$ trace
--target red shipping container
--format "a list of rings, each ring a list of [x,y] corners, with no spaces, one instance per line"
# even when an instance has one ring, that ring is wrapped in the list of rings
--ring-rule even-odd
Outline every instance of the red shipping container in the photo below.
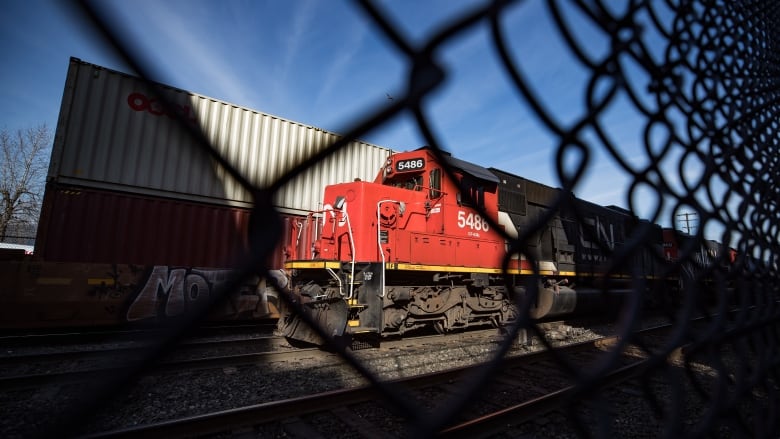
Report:
[[[247,251],[247,234],[251,209],[225,206],[72,186],[50,184],[47,188],[36,243],[36,255],[48,261],[180,266],[197,267],[230,268],[240,261]],[[279,244],[270,261],[272,268],[280,268],[283,262],[283,247]],[[288,242],[278,235],[280,242]]]

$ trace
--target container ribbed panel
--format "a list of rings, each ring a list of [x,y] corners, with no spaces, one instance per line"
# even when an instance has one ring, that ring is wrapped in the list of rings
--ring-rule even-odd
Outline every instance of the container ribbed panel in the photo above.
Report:
[[[75,59],[70,64],[50,169],[50,178],[60,183],[194,201],[246,206],[252,202],[250,193],[219,167],[181,124],[165,111],[153,92],[140,79]],[[175,112],[200,125],[207,140],[253,184],[266,187],[306,157],[324,148],[339,138],[336,134],[189,92],[163,86],[163,94],[174,104]],[[326,185],[358,178],[372,180],[391,150],[362,142],[351,142],[348,146],[291,181],[277,193],[276,202],[279,207],[303,211],[317,209]]]

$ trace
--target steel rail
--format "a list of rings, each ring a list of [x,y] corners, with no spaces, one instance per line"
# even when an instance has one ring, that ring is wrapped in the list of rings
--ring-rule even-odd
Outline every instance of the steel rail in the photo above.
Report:
[[[119,347],[106,349],[72,350],[57,352],[38,352],[27,354],[13,354],[0,356],[0,367],[9,365],[82,360],[93,360],[118,356],[132,356],[142,353],[150,347],[142,341],[135,346]],[[223,348],[234,348],[256,344],[267,343],[280,340],[280,337],[268,336],[252,338],[225,340],[207,340],[189,341],[178,344],[176,351],[172,355],[188,351],[218,347]]]
[[[117,343],[152,341],[159,337],[161,330],[157,328],[113,329],[102,329],[87,328],[80,332],[71,330],[63,332],[15,333],[8,331],[0,331],[0,347],[4,348],[23,347],[35,347],[53,345],[81,344]],[[206,326],[195,328],[192,332],[191,337],[208,337],[217,332],[226,332],[235,333],[248,330],[257,331],[271,331],[276,328],[276,323],[260,322],[251,324],[220,325]]]

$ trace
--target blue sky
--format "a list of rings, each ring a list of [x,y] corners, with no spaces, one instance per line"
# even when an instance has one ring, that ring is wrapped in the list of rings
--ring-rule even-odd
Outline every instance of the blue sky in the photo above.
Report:
[[[199,0],[104,0],[100,2],[116,19],[112,26],[132,35],[139,49],[155,67],[155,79],[169,85],[337,133],[344,133],[351,123],[403,93],[409,65],[353,2],[314,0],[229,0],[224,2]],[[426,102],[426,112],[443,147],[462,159],[488,167],[492,166],[553,186],[560,186],[555,169],[555,139],[534,115],[509,80],[495,53],[486,22],[451,40],[438,55],[448,79]],[[45,123],[55,129],[69,56],[125,72],[127,68],[89,27],[76,20],[71,10],[54,0],[8,0],[0,17],[0,49],[6,62],[0,65],[0,128],[15,130]],[[563,126],[586,114],[584,90],[589,79],[560,38],[544,2],[526,0],[503,16],[513,55],[540,98]],[[427,0],[390,0],[378,2],[410,41],[418,43],[480,1]],[[626,174],[592,137],[594,143],[585,179],[574,190],[579,197],[601,204],[628,207]],[[648,162],[642,138],[644,126],[624,95],[601,116],[623,159],[637,166]],[[415,149],[425,142],[409,113],[362,137],[364,141],[397,150]],[[609,51],[609,40],[583,17],[573,13],[566,15],[590,56],[598,57]],[[641,192],[635,209],[644,217],[651,215],[654,195]],[[673,215],[668,212],[658,222],[669,226]],[[626,67],[637,74],[637,83],[642,84],[641,70]],[[569,165],[578,161],[576,154],[566,159]],[[680,181],[670,174],[669,181]]]

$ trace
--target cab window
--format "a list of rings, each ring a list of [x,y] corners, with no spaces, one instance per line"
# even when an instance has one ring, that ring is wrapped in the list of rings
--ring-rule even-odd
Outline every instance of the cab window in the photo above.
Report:
[[[396,187],[402,188],[410,190],[414,190],[419,191],[423,189],[423,175],[420,174],[416,175],[412,175],[406,174],[402,176],[397,176],[385,184],[387,184]]]
[[[466,174],[460,179],[460,191],[458,195],[458,200],[460,204],[465,206],[485,208],[484,191],[485,193],[484,184],[480,181],[472,178]]]
[[[441,169],[437,168],[431,171],[429,177],[429,199],[435,199],[440,197],[442,193],[441,190]]]

